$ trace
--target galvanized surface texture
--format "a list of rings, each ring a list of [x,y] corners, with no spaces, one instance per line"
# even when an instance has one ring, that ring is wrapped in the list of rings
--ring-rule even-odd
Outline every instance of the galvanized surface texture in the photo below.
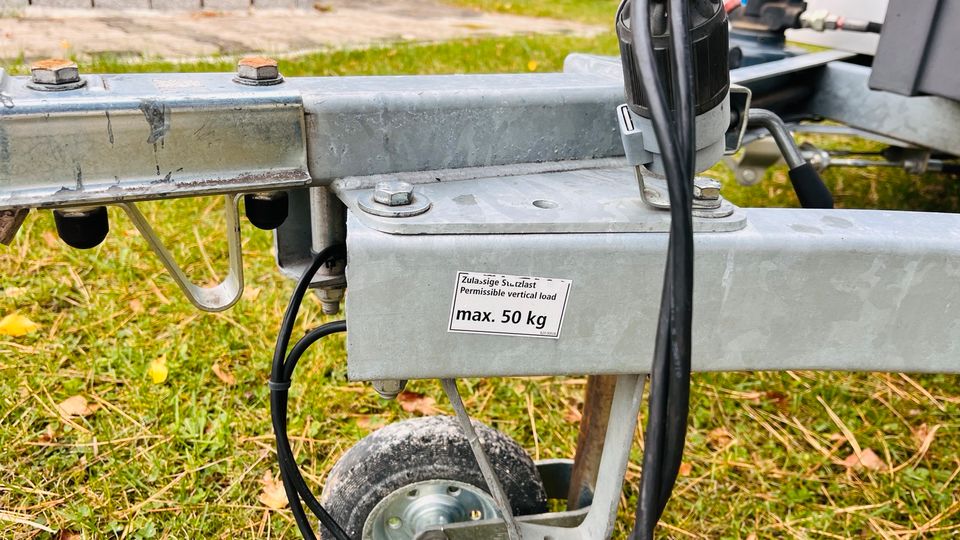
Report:
[[[218,77],[177,74],[143,75],[86,76],[84,87],[75,90],[44,92],[28,89],[25,78],[7,78],[0,110],[0,208],[70,206],[186,196],[300,186],[308,183],[302,100],[297,93],[275,89],[247,88],[231,83],[226,73]]]
[[[372,230],[351,213],[348,223],[347,311],[355,321],[348,336],[348,373],[351,379],[416,378],[622,373],[647,371],[651,360],[667,242],[666,233],[442,235],[395,235]],[[960,373],[960,286],[960,215],[851,210],[747,209],[747,228],[734,232],[697,234],[693,366],[698,371],[776,370],[792,369],[861,370]],[[447,331],[458,272],[483,272],[573,280],[560,337],[556,339],[453,333]]]
[[[613,110],[623,99],[622,81],[591,72],[538,74],[293,78],[271,87],[251,87],[235,83],[233,73],[181,74],[81,75],[83,88],[48,93],[30,88],[29,78],[0,75],[0,208],[64,206],[294,187],[306,184],[310,176],[316,185],[351,176],[603,158],[623,155]],[[833,52],[805,55],[787,65],[767,64],[764,73],[747,76],[750,80],[817,66],[842,56]],[[568,62],[568,67],[576,65],[576,54]]]
[[[475,178],[446,181],[442,172],[403,176],[414,184],[416,194],[427,197],[432,203],[430,210],[417,216],[398,218],[375,216],[361,209],[358,202],[371,194],[370,186],[374,178],[351,178],[335,182],[333,188],[353,212],[353,216],[370,228],[393,234],[487,234],[554,233],[663,232],[669,230],[670,216],[668,211],[654,209],[642,202],[638,185],[632,168],[612,167],[608,159],[597,163],[583,163],[584,169]],[[730,217],[695,220],[695,231],[729,231],[741,229],[746,225],[744,214],[738,210]]]
[[[44,93],[28,88],[28,78],[4,77],[0,80],[3,103],[0,119],[0,208],[57,206],[291,187],[307,183],[307,153],[310,175],[320,185],[345,176],[604,157],[622,154],[612,110],[622,97],[622,87],[590,76],[562,74],[300,78],[269,87],[251,87],[234,83],[232,73],[86,76],[83,89]]]
[[[809,111],[855,127],[917,145],[960,156],[960,103],[939,97],[906,97],[888,92],[874,91],[869,88],[870,68],[838,62],[825,67],[815,87],[815,92],[808,105]]]

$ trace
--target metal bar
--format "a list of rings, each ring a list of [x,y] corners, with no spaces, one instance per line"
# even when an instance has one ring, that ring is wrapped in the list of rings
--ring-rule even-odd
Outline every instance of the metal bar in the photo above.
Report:
[[[90,75],[81,89],[53,93],[30,90],[25,77],[3,77],[0,81],[0,209],[100,204],[219,193],[281,189],[313,184],[320,185],[345,176],[597,158],[623,154],[612,111],[622,97],[622,87],[590,76],[562,74],[378,77],[291,78],[273,87],[251,87],[235,84],[231,73],[190,74]]]
[[[762,109],[749,109],[749,125],[762,127],[768,131],[775,141],[789,168],[793,169],[802,166],[806,161],[795,141],[793,137],[780,117],[770,111]]]
[[[960,155],[960,139],[957,135],[957,127],[960,123],[960,103],[939,97],[906,97],[887,92],[870,90],[868,84],[871,73],[868,67],[838,62],[826,65],[815,86],[815,91],[808,105],[809,112],[868,131],[924,147],[955,155]]]
[[[497,503],[499,512],[505,522],[509,540],[520,540],[521,536],[518,525],[514,518],[510,501],[483,447],[464,406],[455,379],[441,379],[443,388],[449,399],[469,444],[489,490]]]
[[[26,78],[7,78],[4,107],[0,108],[0,209],[101,205],[113,203],[297,187],[309,183],[302,100],[297,93],[277,90],[257,91],[205,87],[207,79],[173,75],[115,76],[90,76],[82,89],[54,93],[31,90],[25,86]]]
[[[315,186],[350,176],[615,157],[623,154],[613,111],[623,100],[622,81],[589,73],[372,77],[291,78],[273,87],[249,87],[233,83],[233,73],[88,75],[82,88],[54,93],[36,91],[27,86],[28,78],[0,76],[0,209],[101,204],[221,193],[294,188],[312,182]],[[813,68],[849,55],[833,51],[804,55],[732,72],[732,81],[747,82]],[[578,63],[572,55],[567,68]]]
[[[571,225],[548,234],[422,234],[422,224],[411,221],[406,235],[402,219],[387,233],[376,230],[352,213],[348,218],[348,314],[366,323],[354,328],[348,338],[348,375],[353,379],[412,379],[446,377],[612,374],[649,369],[656,315],[667,242],[666,233],[598,232],[577,225],[574,214],[591,220],[594,205],[582,199],[541,211]],[[697,262],[693,368],[698,371],[786,370],[791,369],[898,371],[960,373],[960,287],[960,215],[857,210],[741,209],[747,226],[739,231],[696,233]],[[458,272],[475,272],[572,280],[559,340],[448,332]],[[484,211],[493,201],[522,207],[540,199],[550,179],[527,183],[528,190],[505,193],[480,180],[458,188],[471,196],[448,202],[465,213]],[[635,186],[630,169],[617,171],[625,186]],[[383,361],[382,350],[393,350],[389,363]],[[436,200],[427,217],[445,203]]]
[[[580,422],[576,451],[567,498],[567,510],[573,510],[590,506],[597,483],[601,457],[603,450],[603,435],[608,427],[613,397],[618,377],[612,376],[598,375],[588,377],[582,416]]]
[[[638,417],[645,379],[645,375],[622,375],[617,377],[611,409],[611,417],[618,420],[610,423],[604,435],[603,452],[600,463],[596,494],[586,516],[582,514],[583,510],[562,513],[521,517],[517,519],[523,539],[583,540],[594,540],[610,538],[614,527],[630,453],[635,437]],[[507,540],[506,526],[502,520],[487,520],[481,522],[452,524],[432,529],[443,534],[447,540]]]

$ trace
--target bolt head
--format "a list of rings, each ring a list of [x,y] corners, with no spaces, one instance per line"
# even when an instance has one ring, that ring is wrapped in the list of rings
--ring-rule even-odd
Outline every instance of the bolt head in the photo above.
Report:
[[[79,70],[76,63],[65,59],[46,59],[34,63],[30,66],[33,83],[53,85],[75,83],[80,80]]]
[[[702,200],[718,200],[720,196],[721,183],[717,181],[709,178],[701,177],[696,177],[694,181],[693,195],[695,199]]]
[[[406,380],[372,380],[372,385],[376,392],[384,399],[390,400],[394,399],[405,389],[407,382]]]
[[[241,59],[237,65],[237,73],[239,78],[258,81],[267,80],[271,80],[279,78],[278,64],[276,60],[270,58],[257,56],[249,56]]]
[[[380,182],[376,185],[373,197],[375,202],[389,206],[403,206],[411,204],[413,199],[413,185],[407,182],[397,181]]]

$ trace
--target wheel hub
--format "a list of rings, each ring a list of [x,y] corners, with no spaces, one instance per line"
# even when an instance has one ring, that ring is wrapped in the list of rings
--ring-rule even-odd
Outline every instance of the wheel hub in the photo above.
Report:
[[[466,521],[476,521],[497,516],[496,505],[491,496],[476,486],[451,480],[429,480],[408,485],[394,491],[378,503],[368,517],[364,526],[363,537],[375,540],[412,540],[419,533],[433,526]]]

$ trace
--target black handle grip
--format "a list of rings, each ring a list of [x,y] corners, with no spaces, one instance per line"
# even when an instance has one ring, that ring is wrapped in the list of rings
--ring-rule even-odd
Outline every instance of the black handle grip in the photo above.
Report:
[[[829,209],[834,208],[834,201],[832,195],[816,171],[810,163],[805,163],[797,167],[789,170],[789,177],[802,208]]]

